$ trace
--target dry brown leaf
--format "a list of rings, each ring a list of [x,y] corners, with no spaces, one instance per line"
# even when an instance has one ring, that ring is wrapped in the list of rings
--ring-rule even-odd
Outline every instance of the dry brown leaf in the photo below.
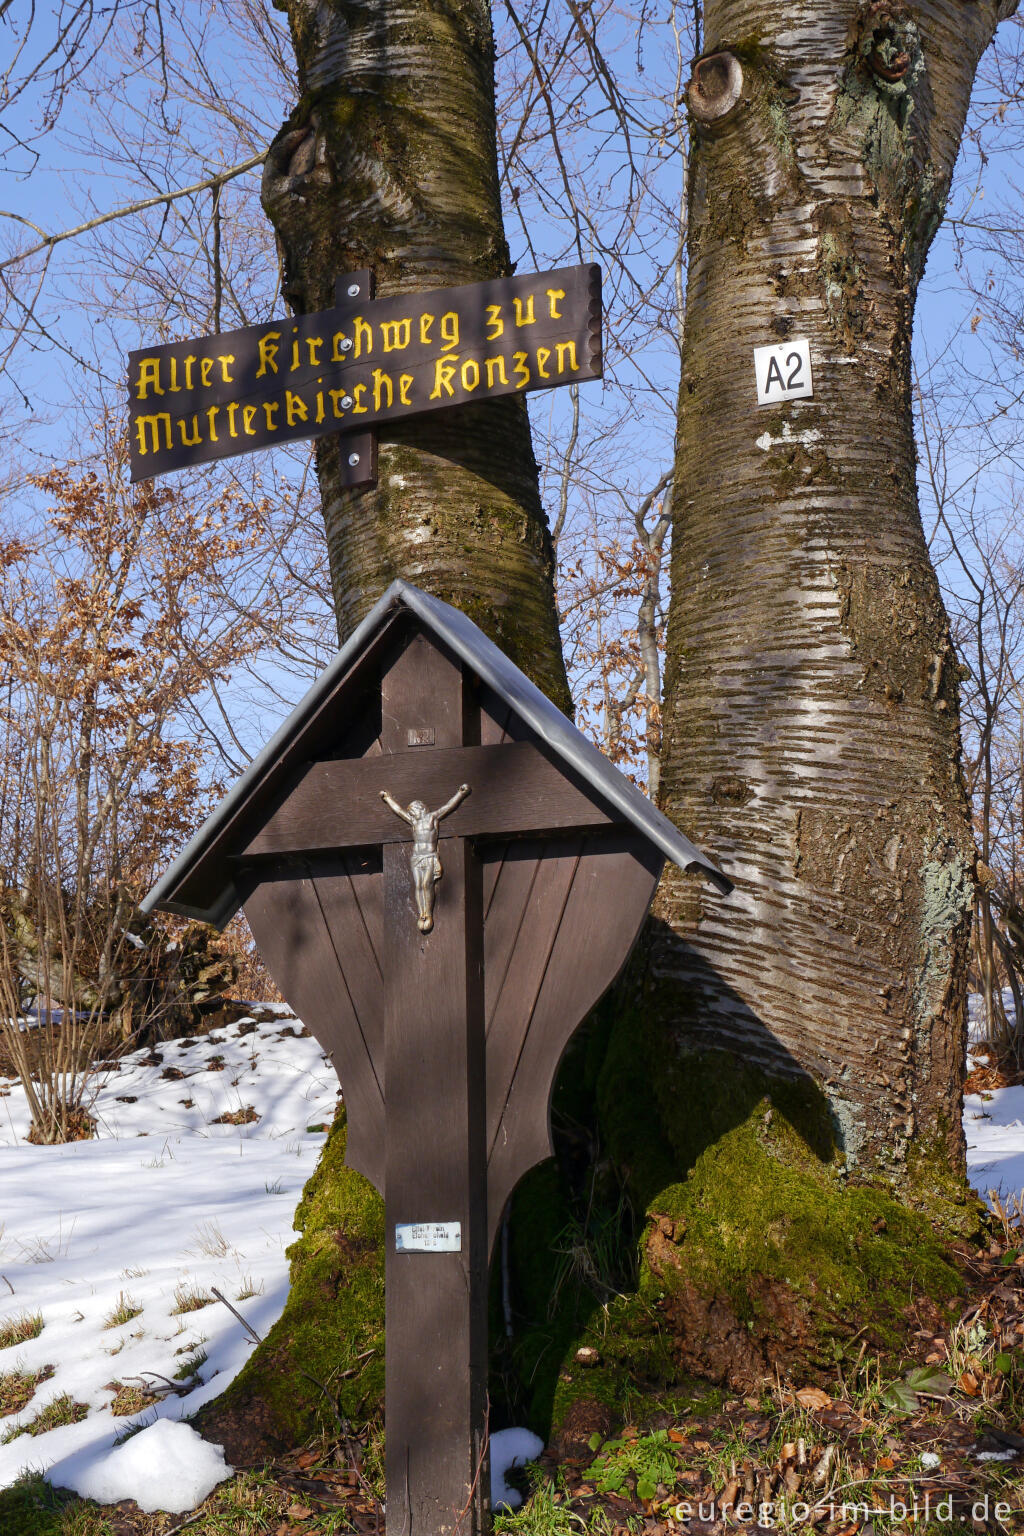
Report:
[[[964,1371],[959,1378],[958,1383],[961,1390],[968,1396],[975,1396],[978,1394],[979,1384],[977,1377],[970,1371]]]
[[[292,1520],[305,1520],[311,1517],[313,1512],[311,1508],[302,1504],[297,1503],[291,1505],[287,1508],[286,1513]]]
[[[796,1391],[795,1396],[797,1401],[805,1408],[809,1410],[821,1410],[832,1407],[832,1398],[820,1388],[806,1387]]]

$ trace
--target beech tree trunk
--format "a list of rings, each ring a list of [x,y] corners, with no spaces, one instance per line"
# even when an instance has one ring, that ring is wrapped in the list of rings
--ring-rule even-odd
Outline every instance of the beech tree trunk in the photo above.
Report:
[[[275,140],[265,168],[263,199],[283,251],[285,298],[302,313],[333,306],[335,276],[368,266],[380,296],[504,277],[511,269],[502,223],[497,170],[491,21],[487,0],[435,5],[419,0],[286,0],[303,96]],[[344,638],[395,575],[403,576],[466,611],[565,710],[570,706],[555,617],[552,548],[541,504],[525,403],[512,397],[385,428],[380,437],[378,486],[355,493],[342,487],[340,454],[345,440],[332,436],[317,440],[317,462],[339,630]]]
[[[912,9],[884,0],[707,0],[705,48],[687,90],[693,125],[687,300],[680,399],[661,803],[738,883],[729,900],[679,875],[665,882],[652,966],[662,1013],[674,1017],[689,1051],[724,1048],[775,1076],[811,1075],[824,1089],[848,1168],[888,1177],[910,1202],[964,1181],[960,1096],[965,1040],[966,954],[976,866],[960,762],[956,657],[921,527],[916,491],[910,363],[914,297],[948,192],[978,60],[1013,0],[931,0]],[[805,336],[813,364],[813,397],[758,407],[752,349]]]
[[[337,276],[368,266],[374,273],[377,296],[487,280],[511,271],[501,218],[496,157],[492,35],[487,0],[432,4],[422,0],[286,0],[303,96],[270,147],[262,195],[281,245],[286,299],[301,313],[332,307]],[[345,638],[396,574],[466,611],[561,708],[571,709],[554,606],[553,551],[541,503],[524,400],[512,397],[385,427],[379,437],[377,487],[354,492],[341,484],[343,438],[325,437],[317,441],[317,465],[340,637]],[[383,1392],[383,1210],[375,1190],[343,1163],[347,1125],[342,1111],[296,1215],[301,1236],[291,1250],[291,1288],[284,1312],[226,1392],[199,1412],[198,1425],[240,1465],[299,1443],[319,1427],[336,1434],[339,1418],[363,1423],[381,1412]]]

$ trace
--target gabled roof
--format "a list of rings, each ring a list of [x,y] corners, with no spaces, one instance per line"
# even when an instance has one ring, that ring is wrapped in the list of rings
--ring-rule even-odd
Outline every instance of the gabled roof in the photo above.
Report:
[[[667,857],[683,869],[704,874],[724,895],[732,891],[732,882],[627,778],[626,778],[465,614],[402,580],[395,580],[351,635],[326,669],[140,905],[144,913],[160,907],[222,927],[242,905],[227,857],[232,830],[240,825],[258,793],[261,797],[279,787],[324,739],[324,708],[404,611],[412,614],[466,664],[523,719],[540,740]],[[201,871],[202,899],[188,891]]]

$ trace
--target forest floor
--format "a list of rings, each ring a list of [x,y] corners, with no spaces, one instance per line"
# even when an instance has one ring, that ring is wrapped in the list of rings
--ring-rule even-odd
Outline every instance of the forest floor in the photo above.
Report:
[[[54,1149],[27,1145],[28,1112],[18,1083],[0,1078],[0,1164],[7,1175],[0,1233],[0,1532],[0,1536],[286,1536],[381,1532],[380,1475],[373,1443],[318,1440],[265,1467],[235,1472],[181,1420],[223,1389],[284,1306],[292,1212],[315,1164],[335,1105],[336,1082],[318,1047],[284,1009],[266,1008],[259,1016],[122,1058],[97,1080],[97,1139]],[[783,1384],[742,1400],[713,1389],[700,1390],[684,1415],[623,1426],[612,1438],[550,1448],[517,1477],[527,1500],[496,1522],[502,1536],[710,1536],[777,1531],[835,1536],[1024,1530],[1024,1083],[991,1052],[974,1047],[964,1113],[972,1180],[997,1211],[989,1242],[967,1259],[969,1291],[961,1317],[942,1334],[925,1333],[895,1381],[868,1355],[828,1387]]]

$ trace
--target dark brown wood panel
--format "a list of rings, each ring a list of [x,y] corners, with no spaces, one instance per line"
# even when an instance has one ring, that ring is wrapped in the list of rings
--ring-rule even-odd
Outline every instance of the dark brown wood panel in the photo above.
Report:
[[[510,1133],[510,1124],[502,1121],[526,1038],[530,1021],[534,1016],[584,847],[583,839],[543,843],[540,857],[532,861],[534,875],[530,898],[522,915],[510,962],[503,976],[493,985],[487,1030],[487,1137],[488,1153]],[[551,1083],[544,1089],[543,1142],[533,1136],[525,1150],[522,1171],[549,1155],[551,1149],[547,1129],[547,1106]],[[583,1018],[583,1011],[573,1010],[569,1033]],[[498,896],[492,905],[491,924],[497,924]],[[489,1212],[491,1175],[489,1170]]]
[[[600,801],[568,776],[565,767],[554,764],[532,743],[523,741],[502,746],[383,751],[382,756],[312,763],[292,786],[287,796],[240,852],[246,858],[306,853],[409,839],[409,828],[382,803],[379,793],[386,788],[402,805],[417,797],[432,806],[446,801],[464,781],[473,792],[441,826],[445,839],[485,835],[496,837],[533,831],[585,829],[612,826],[616,818]]]
[[[345,982],[347,992],[362,1034],[380,1092],[384,1095],[384,986],[381,965],[383,934],[383,877],[379,858],[348,854],[335,864],[311,866],[316,890]]]
[[[493,1243],[507,1198],[526,1171],[550,1154],[550,1095],[559,1062],[572,1033],[617,976],[646,916],[663,864],[663,856],[639,836],[624,835],[614,839],[588,839],[563,906],[520,1051],[503,1094],[495,1072],[490,1069],[495,1025],[488,1040],[488,1207],[489,1243]]]
[[[348,1117],[347,1164],[362,1173],[384,1194],[384,1103],[357,1016],[310,874],[292,867],[266,874],[245,902],[245,912],[258,947],[280,990],[332,1060],[342,1086]]]
[[[484,876],[485,986],[485,1014],[488,1030],[494,1014],[495,1002],[502,989],[530,900],[543,844],[535,839],[503,846],[500,857],[490,858],[489,851],[483,855]]]
[[[487,1298],[486,1167],[484,1114],[482,881],[479,864],[469,843],[460,838],[444,844],[444,875],[436,889],[434,930],[425,935],[417,929],[407,845],[395,842],[384,845],[384,948],[387,1103],[385,1301],[387,1350],[385,1396],[388,1524],[408,1536],[484,1529],[489,1481],[486,1460]],[[462,735],[462,677],[442,657],[422,655],[399,660],[384,678],[383,746],[421,728],[448,739]],[[401,1223],[460,1222],[460,1252],[397,1252],[394,1229]]]

